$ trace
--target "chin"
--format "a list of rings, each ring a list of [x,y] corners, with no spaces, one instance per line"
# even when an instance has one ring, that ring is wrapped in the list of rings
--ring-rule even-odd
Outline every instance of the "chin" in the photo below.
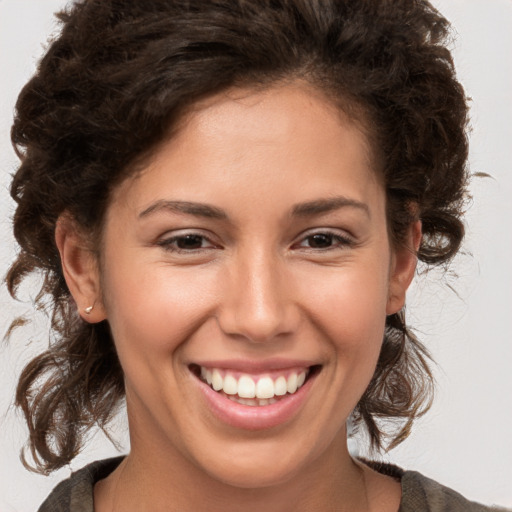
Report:
[[[285,483],[290,480],[308,466],[305,457],[292,448],[287,450],[277,447],[275,442],[266,442],[262,443],[251,443],[246,447],[239,447],[223,452],[223,458],[212,456],[208,461],[197,461],[204,471],[208,473],[210,477],[227,485],[239,488],[250,489],[270,487]]]
[[[242,489],[258,489],[271,487],[282,484],[292,480],[299,471],[298,467],[292,467],[279,464],[276,466],[275,461],[266,463],[263,467],[258,464],[251,466],[250,465],[230,464],[220,468],[215,468],[215,472],[210,475],[218,481],[230,486]]]

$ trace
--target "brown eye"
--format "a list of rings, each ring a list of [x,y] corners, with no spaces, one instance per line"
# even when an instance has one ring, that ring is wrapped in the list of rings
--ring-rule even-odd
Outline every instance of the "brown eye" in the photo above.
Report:
[[[178,237],[175,240],[176,247],[180,249],[187,250],[199,249],[203,247],[204,237],[198,235],[194,235],[186,235]]]
[[[198,251],[209,249],[215,247],[210,240],[201,234],[193,233],[185,233],[160,240],[157,245],[163,247],[166,251],[184,253],[192,253]]]
[[[319,233],[307,237],[306,239],[310,248],[317,248],[321,249],[331,247],[333,244],[333,235],[326,233]]]
[[[343,249],[354,245],[354,240],[343,233],[324,231],[319,231],[305,236],[296,246],[309,250],[318,250],[316,251],[328,250]]]

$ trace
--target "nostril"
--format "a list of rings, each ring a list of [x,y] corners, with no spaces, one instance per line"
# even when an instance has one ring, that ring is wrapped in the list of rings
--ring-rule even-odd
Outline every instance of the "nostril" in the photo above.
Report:
[[[225,334],[238,339],[256,343],[261,343],[272,342],[285,336],[291,335],[296,332],[299,321],[299,316],[295,312],[282,310],[277,315],[275,312],[269,313],[260,310],[249,314],[243,311],[224,312],[216,318],[220,328]]]

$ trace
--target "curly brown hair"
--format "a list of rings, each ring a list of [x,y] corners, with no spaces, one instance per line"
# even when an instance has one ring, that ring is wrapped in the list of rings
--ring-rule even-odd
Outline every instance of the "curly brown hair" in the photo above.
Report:
[[[267,87],[281,80],[301,79],[324,91],[339,107],[366,127],[385,183],[390,240],[399,246],[413,220],[422,219],[423,238],[417,257],[428,265],[446,264],[458,252],[464,232],[461,220],[467,188],[467,105],[463,89],[456,78],[449,49],[449,23],[425,0],[260,0],[84,0],[58,14],[63,27],[18,98],[11,140],[22,163],[13,178],[11,194],[17,204],[13,230],[21,249],[5,280],[13,297],[25,276],[38,271],[45,277],[36,304],[51,304],[50,346],[27,365],[20,378],[15,399],[27,418],[30,435],[29,449],[38,471],[50,472],[69,462],[80,451],[87,431],[94,426],[104,428],[124,396],[123,376],[107,321],[92,325],[81,320],[64,279],[54,237],[57,218],[66,211],[86,233],[99,234],[112,191],[167,136],[189,107],[199,99],[233,86]],[[409,330],[403,311],[389,316],[376,372],[353,414],[357,423],[366,427],[373,447],[395,446],[408,435],[413,420],[430,406],[433,386],[426,349]],[[398,427],[387,431],[386,420],[398,420]]]

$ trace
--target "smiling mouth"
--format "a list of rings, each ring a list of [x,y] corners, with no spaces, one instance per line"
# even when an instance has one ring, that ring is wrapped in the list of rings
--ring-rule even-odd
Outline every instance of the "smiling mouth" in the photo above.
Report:
[[[189,366],[192,373],[216,392],[230,400],[239,404],[256,407],[272,405],[289,396],[293,395],[315,374],[320,370],[320,365],[305,368],[285,370],[281,372],[264,373],[256,375],[232,371],[220,368],[208,368],[195,364]]]

